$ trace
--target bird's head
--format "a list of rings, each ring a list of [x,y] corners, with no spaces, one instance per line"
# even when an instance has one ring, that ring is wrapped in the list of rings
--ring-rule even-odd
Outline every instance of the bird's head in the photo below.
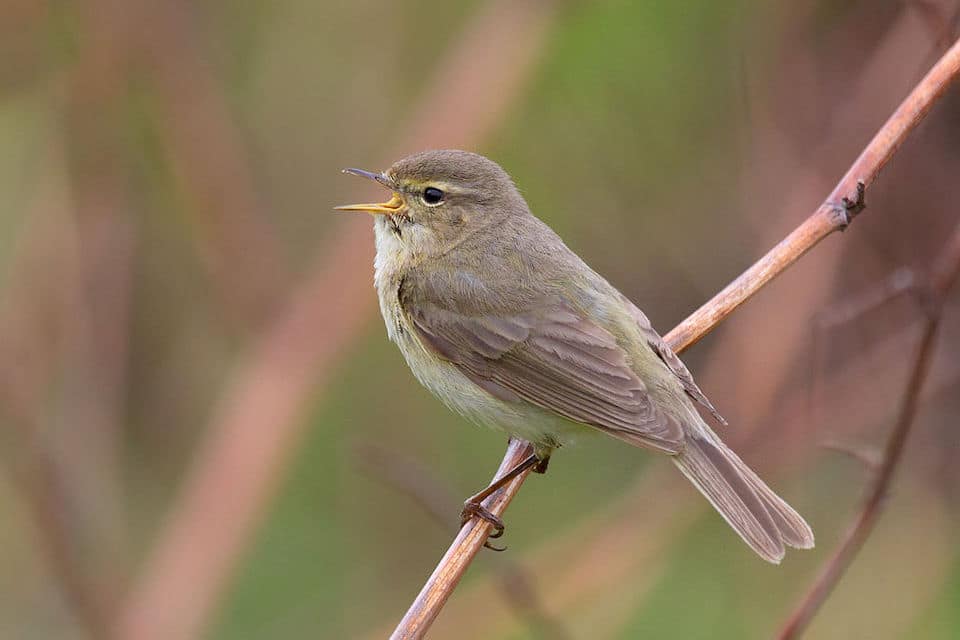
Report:
[[[421,254],[428,254],[444,251],[474,231],[502,222],[506,217],[527,212],[526,205],[509,176],[498,164],[478,154],[456,150],[438,150],[414,154],[398,161],[381,174],[359,169],[344,169],[344,172],[373,180],[392,191],[392,198],[381,203],[345,205],[336,210],[366,212],[377,216],[380,230],[392,233],[398,241]]]

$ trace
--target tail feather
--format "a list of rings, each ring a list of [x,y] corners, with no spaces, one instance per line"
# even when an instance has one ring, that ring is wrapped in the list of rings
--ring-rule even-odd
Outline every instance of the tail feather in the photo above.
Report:
[[[768,512],[775,521],[784,543],[789,546],[798,549],[809,549],[814,547],[815,541],[813,531],[806,521],[768,486],[737,456],[721,443],[722,447],[727,450],[740,471],[749,482],[766,507]]]
[[[803,518],[770,489],[735,453],[728,448],[703,424],[696,432],[687,434],[684,450],[673,458],[676,465],[710,502],[731,526],[752,549],[767,561],[778,564],[785,554],[785,545],[797,548],[811,548],[814,544],[813,532]]]

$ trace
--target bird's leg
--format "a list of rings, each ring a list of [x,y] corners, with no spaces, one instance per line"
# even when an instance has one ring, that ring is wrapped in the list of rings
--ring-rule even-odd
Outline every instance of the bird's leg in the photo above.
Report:
[[[537,463],[532,467],[532,472],[540,474],[545,474],[547,470],[550,459],[550,454],[539,458]]]
[[[495,515],[482,505],[483,501],[518,476],[532,467],[538,466],[543,462],[536,454],[532,454],[495,480],[484,489],[466,500],[460,515],[462,528],[470,519],[476,517],[487,522],[493,526],[493,531],[489,536],[490,540],[501,537],[505,529],[505,525],[502,519]],[[485,543],[485,546],[494,550],[504,550]]]

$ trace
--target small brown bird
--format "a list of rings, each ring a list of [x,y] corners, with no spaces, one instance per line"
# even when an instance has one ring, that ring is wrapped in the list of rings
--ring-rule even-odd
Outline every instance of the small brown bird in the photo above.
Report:
[[[787,547],[812,548],[815,542],[810,526],[717,437],[697,411],[694,401],[724,423],[686,368],[634,304],[574,254],[546,224],[534,216],[507,173],[495,163],[475,153],[449,150],[424,152],[400,160],[382,174],[349,168],[344,171],[374,180],[393,192],[387,203],[347,205],[337,209],[375,213],[375,283],[388,335],[399,347],[416,378],[452,409],[480,424],[494,427],[533,443],[537,453],[465,503],[463,518],[477,516],[494,523],[495,537],[503,533],[503,522],[480,505],[484,498],[530,466],[543,471],[552,452],[585,431],[598,430],[630,444],[666,454],[754,551],[770,562],[779,563]]]

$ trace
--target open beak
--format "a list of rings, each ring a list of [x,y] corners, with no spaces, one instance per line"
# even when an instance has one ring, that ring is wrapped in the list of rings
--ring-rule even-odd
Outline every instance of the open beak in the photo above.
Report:
[[[394,192],[390,200],[382,203],[354,204],[334,207],[336,211],[353,211],[384,215],[393,215],[402,209],[405,204],[403,200],[398,193]],[[393,184],[386,176],[381,173],[375,173],[360,169],[348,168],[343,170],[343,173],[356,175],[373,180],[393,191]]]

